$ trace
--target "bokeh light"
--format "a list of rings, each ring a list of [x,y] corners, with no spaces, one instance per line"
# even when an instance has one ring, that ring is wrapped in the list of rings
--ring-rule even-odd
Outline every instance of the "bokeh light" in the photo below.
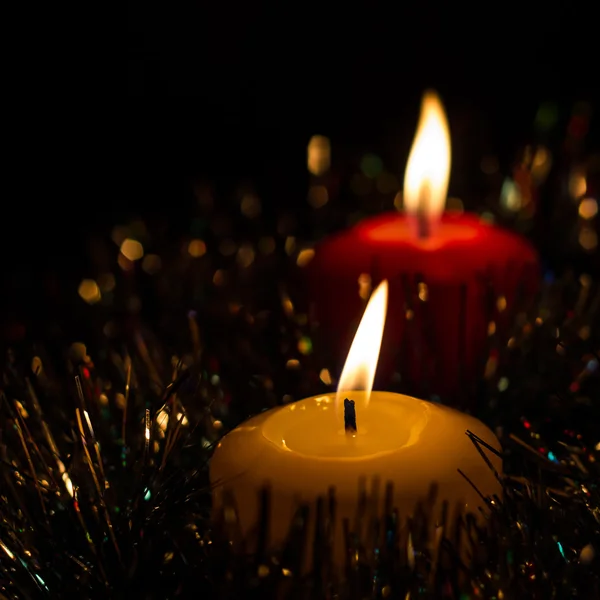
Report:
[[[134,262],[128,259],[123,253],[119,253],[118,257],[117,262],[121,269],[126,272],[133,270],[134,266]]]
[[[538,131],[543,132],[547,132],[554,128],[554,127],[558,121],[559,115],[559,111],[557,105],[552,102],[545,102],[538,109],[535,119],[535,126]]]
[[[541,146],[536,149],[531,166],[531,175],[538,185],[542,183],[547,177],[552,166],[553,160],[550,152],[545,146]]]
[[[195,239],[189,242],[188,248],[188,252],[192,257],[197,258],[202,257],[206,252],[206,245],[204,241],[200,239]]]
[[[255,218],[259,216],[262,210],[260,199],[256,195],[252,194],[247,194],[243,196],[240,207],[242,214],[248,218]]]
[[[226,280],[226,274],[224,270],[220,269],[214,273],[213,280],[213,284],[218,287],[219,287],[225,284]]]
[[[132,262],[138,260],[142,258],[144,254],[143,245],[138,241],[130,238],[126,238],[122,243],[120,247],[121,254],[127,259]]]
[[[398,191],[395,196],[394,201],[394,207],[399,211],[401,211],[403,206],[403,196],[402,191]]]
[[[383,163],[381,159],[377,156],[373,154],[366,154],[361,160],[360,167],[363,174],[367,177],[371,179],[378,177],[382,173],[383,169]]]
[[[587,251],[592,251],[596,249],[598,242],[597,234],[594,230],[589,227],[583,227],[579,233],[579,242],[582,248]]]
[[[329,170],[331,161],[331,148],[329,139],[327,137],[320,135],[314,135],[310,140],[307,150],[307,167],[309,172],[314,175],[319,176],[324,174]]]
[[[236,258],[238,263],[242,268],[246,268],[250,266],[254,260],[255,256],[255,252],[251,244],[243,244],[238,250]]]
[[[308,202],[312,207],[316,209],[321,208],[326,205],[329,199],[328,192],[327,188],[322,185],[316,185],[309,188],[308,197]]]
[[[360,298],[367,301],[370,296],[372,289],[372,279],[370,274],[366,273],[362,273],[358,278],[358,293]]]
[[[303,249],[299,254],[296,261],[298,266],[303,267],[307,266],[314,257],[315,253],[313,249]]]
[[[579,214],[583,219],[590,220],[596,216],[598,212],[598,205],[596,199],[592,198],[586,198],[581,201],[579,208]]]
[[[461,213],[464,212],[464,205],[463,201],[459,198],[453,197],[449,197],[446,202],[446,210],[451,211],[457,212]]]
[[[307,355],[311,353],[313,349],[312,341],[308,336],[304,336],[297,342],[297,347],[299,352],[304,355]]]
[[[147,273],[151,275],[158,273],[162,266],[162,260],[158,255],[154,254],[149,254],[144,257],[142,264],[142,269]]]
[[[580,168],[576,168],[571,171],[569,178],[569,192],[572,198],[576,200],[584,196],[587,190],[587,186],[585,174],[584,170]]]
[[[296,238],[293,236],[288,236],[285,241],[285,250],[288,255],[292,254],[294,252],[296,245]]]
[[[91,279],[83,279],[78,288],[78,294],[86,303],[91,304],[95,304],[101,300],[101,292],[99,287],[95,280]]]
[[[320,372],[319,377],[322,382],[327,385],[331,385],[332,381],[331,375],[328,369],[327,368],[323,368]]]
[[[516,212],[521,209],[523,202],[521,191],[518,185],[510,178],[506,178],[503,184],[501,192],[500,199],[502,206],[509,211]]]

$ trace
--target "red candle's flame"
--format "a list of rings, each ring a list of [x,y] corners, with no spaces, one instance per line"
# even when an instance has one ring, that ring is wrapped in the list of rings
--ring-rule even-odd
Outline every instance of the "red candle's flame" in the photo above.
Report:
[[[449,129],[443,106],[438,96],[433,92],[427,92],[423,98],[420,117],[414,142],[407,163],[404,182],[404,207],[407,213],[416,218],[420,224],[419,230],[425,238],[429,233],[429,228],[435,226],[444,210],[447,193],[451,160],[451,153]]]

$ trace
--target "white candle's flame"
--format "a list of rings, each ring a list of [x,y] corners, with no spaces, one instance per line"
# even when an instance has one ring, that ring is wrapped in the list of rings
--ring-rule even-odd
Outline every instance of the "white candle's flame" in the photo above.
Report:
[[[356,333],[350,349],[339,381],[336,399],[336,406],[341,406],[345,397],[345,391],[365,391],[367,405],[372,389],[381,346],[386,316],[388,296],[388,282],[384,279],[373,293],[370,298]]]
[[[422,218],[424,213],[430,222],[434,223],[438,222],[445,205],[450,171],[451,157],[451,149],[448,123],[442,103],[435,92],[427,92],[423,97],[420,116],[415,138],[407,163],[404,181],[404,209],[410,215]]]

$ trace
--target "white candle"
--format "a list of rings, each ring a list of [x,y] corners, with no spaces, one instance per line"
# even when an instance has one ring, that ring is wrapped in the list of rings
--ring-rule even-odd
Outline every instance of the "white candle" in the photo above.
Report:
[[[384,281],[371,297],[358,330],[341,377],[337,395],[330,394],[308,398],[286,406],[273,409],[252,418],[225,436],[218,445],[210,465],[210,479],[213,486],[213,506],[222,507],[224,490],[230,490],[236,503],[240,525],[244,534],[251,537],[257,523],[260,491],[266,484],[271,488],[270,542],[276,546],[284,541],[296,510],[302,502],[313,506],[319,496],[326,496],[331,487],[335,488],[337,507],[334,529],[334,558],[339,565],[344,561],[342,526],[343,518],[353,523],[356,516],[361,481],[367,480],[367,488],[377,481],[381,484],[393,483],[393,502],[403,519],[410,516],[418,502],[427,498],[432,482],[438,485],[438,499],[433,514],[439,516],[442,500],[448,501],[451,510],[458,506],[464,511],[476,512],[484,503],[479,495],[459,472],[463,472],[484,495],[500,494],[500,484],[465,432],[470,431],[498,451],[500,447],[495,435],[477,419],[448,408],[399,394],[371,390],[384,325],[388,284]],[[345,427],[343,405],[346,398],[355,401],[356,431]],[[497,472],[501,473],[501,460],[492,453],[487,453]],[[382,510],[383,494],[380,488],[376,511]]]

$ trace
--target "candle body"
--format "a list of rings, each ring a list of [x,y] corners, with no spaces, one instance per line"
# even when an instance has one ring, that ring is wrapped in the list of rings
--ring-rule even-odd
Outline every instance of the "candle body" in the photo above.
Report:
[[[489,429],[478,420],[449,408],[401,395],[387,392],[373,392],[369,406],[365,406],[365,392],[347,392],[348,397],[355,400],[358,430],[355,436],[345,433],[340,408],[335,406],[335,395],[313,397],[263,413],[249,420],[225,436],[219,444],[211,461],[210,474],[215,511],[222,506],[224,493],[229,489],[235,501],[243,534],[251,541],[259,514],[259,494],[262,487],[269,484],[271,491],[271,513],[269,517],[269,540],[277,547],[286,539],[295,511],[304,502],[311,507],[313,528],[315,501],[334,486],[337,504],[333,538],[334,562],[341,566],[344,561],[343,520],[356,521],[360,482],[366,480],[367,490],[378,481],[382,487],[388,482],[393,483],[393,502],[403,520],[412,514],[417,502],[426,499],[433,482],[440,487],[435,511],[438,515],[443,500],[447,500],[451,509],[457,507],[470,512],[483,504],[480,497],[456,469],[461,469],[484,495],[500,494],[500,485],[464,431],[470,430],[499,451],[498,441]],[[383,505],[383,489],[371,498],[371,509],[380,516]],[[489,458],[500,473],[501,461],[492,454]]]
[[[389,303],[378,377],[379,386],[388,386],[381,376],[388,378],[396,370],[414,393],[428,397],[434,393],[449,398],[472,391],[472,386],[484,369],[489,334],[503,335],[514,320],[516,311],[524,309],[533,298],[538,288],[539,270],[536,252],[526,240],[517,235],[486,223],[471,215],[446,213],[430,238],[419,239],[413,222],[403,214],[389,213],[363,221],[353,228],[330,237],[317,246],[314,258],[307,268],[310,307],[323,332],[323,341],[338,362],[345,357],[356,325],[364,309],[369,287],[374,288],[383,278],[389,281]]]

